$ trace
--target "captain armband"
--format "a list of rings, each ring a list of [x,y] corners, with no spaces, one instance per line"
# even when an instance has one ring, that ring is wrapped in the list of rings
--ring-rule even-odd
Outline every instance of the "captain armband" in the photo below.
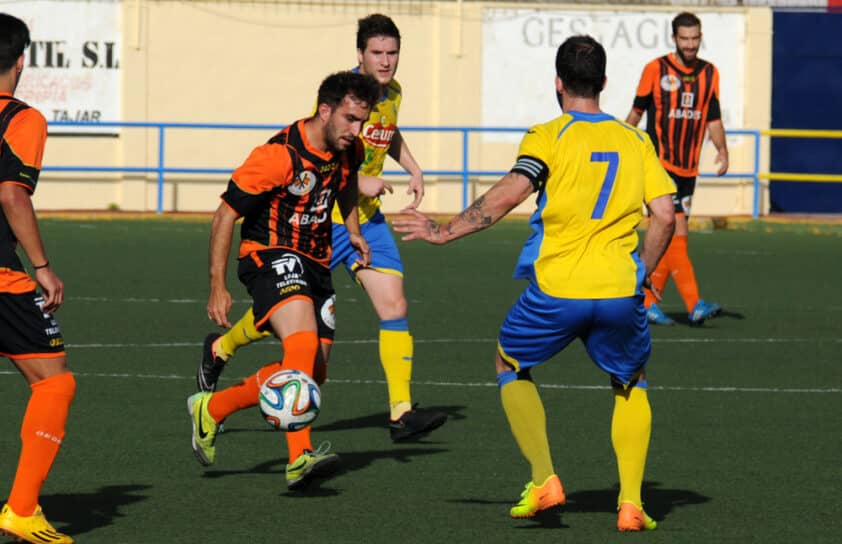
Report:
[[[547,180],[549,172],[547,165],[542,161],[534,157],[522,155],[517,160],[514,166],[512,167],[511,172],[523,175],[531,182],[535,191],[539,190]]]

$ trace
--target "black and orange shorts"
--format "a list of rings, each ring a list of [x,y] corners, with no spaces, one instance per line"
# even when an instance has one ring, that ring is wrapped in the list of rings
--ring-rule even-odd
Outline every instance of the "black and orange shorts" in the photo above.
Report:
[[[689,217],[692,205],[692,200],[696,184],[696,177],[683,177],[667,170],[667,172],[674,182],[678,191],[673,194],[674,209],[675,213],[682,213]]]
[[[280,249],[270,249],[252,253],[240,260],[238,270],[239,279],[246,287],[253,300],[253,310],[257,329],[271,331],[269,317],[288,300],[299,297],[309,298],[313,302],[319,338],[332,342],[335,332],[335,316],[334,312],[335,294],[329,269],[301,254],[290,250]]]
[[[41,311],[44,300],[43,296],[35,290],[27,293],[0,293],[0,355],[13,359],[57,358],[65,355],[64,340],[55,316]]]

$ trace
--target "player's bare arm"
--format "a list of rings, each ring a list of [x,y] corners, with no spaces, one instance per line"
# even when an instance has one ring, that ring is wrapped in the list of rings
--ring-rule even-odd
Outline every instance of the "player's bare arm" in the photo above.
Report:
[[[649,226],[646,232],[641,257],[645,266],[645,283],[647,288],[651,289],[657,300],[660,300],[660,293],[651,286],[650,277],[667,248],[672,238],[675,227],[675,216],[672,195],[668,194],[657,197],[646,204],[649,214]]]
[[[360,194],[367,197],[374,198],[381,196],[387,192],[391,194],[393,193],[393,187],[382,178],[358,174],[358,189]]]
[[[227,262],[229,257],[235,223],[238,217],[235,211],[223,201],[215,213],[212,224],[209,247],[209,270],[210,290],[207,308],[208,318],[220,326],[228,328],[232,326],[227,317],[232,305],[232,297],[226,285]]]
[[[509,172],[484,194],[479,197],[465,210],[453,218],[445,226],[440,226],[422,213],[410,208],[403,210],[404,217],[393,222],[394,231],[407,234],[402,239],[406,241],[417,239],[421,239],[433,244],[443,244],[489,227],[503,217],[532,194],[534,187],[527,177],[515,172]]]
[[[637,126],[642,118],[642,112],[637,111],[636,109],[632,109],[627,116],[627,117],[625,122],[633,126]]]
[[[0,188],[0,202],[11,229],[34,269],[35,273],[35,279],[41,288],[45,301],[42,309],[47,313],[51,313],[57,310],[63,302],[63,282],[51,269],[46,255],[29,193],[22,186],[12,183],[1,183]]]
[[[359,220],[359,213],[357,205],[358,199],[357,176],[350,176],[347,184],[337,197],[338,204],[349,236],[349,242],[356,249],[360,257],[356,262],[363,267],[370,265],[370,250],[368,245],[364,238],[361,234]]]
[[[410,177],[406,193],[414,195],[414,200],[406,207],[410,209],[417,209],[423,198],[424,194],[424,182],[423,173],[410,151],[406,142],[403,138],[399,129],[397,129],[390,144],[388,154],[395,160],[410,174]]]
[[[719,165],[716,175],[721,176],[728,172],[729,164],[729,155],[727,147],[727,141],[723,124],[721,119],[709,122],[708,127],[710,138],[717,150],[717,157],[714,162]]]

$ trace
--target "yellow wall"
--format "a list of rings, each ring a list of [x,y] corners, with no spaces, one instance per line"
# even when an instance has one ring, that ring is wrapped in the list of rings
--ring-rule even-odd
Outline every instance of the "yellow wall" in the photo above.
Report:
[[[377,10],[377,2],[318,4],[239,2],[179,2],[132,0],[123,2],[122,93],[123,121],[144,121],[273,124],[279,127],[310,113],[319,82],[327,73],[355,66],[356,19]],[[401,126],[480,125],[483,3],[435,2],[388,2],[382,7],[399,25],[403,38],[398,78],[405,90],[400,122]],[[155,210],[157,203],[157,177],[153,174],[67,174],[45,172],[35,198],[39,209],[92,209]],[[51,136],[45,157],[45,165],[156,166],[158,157],[156,129],[125,128],[115,137]],[[222,131],[173,129],[166,132],[166,160],[169,167],[206,167],[233,170],[253,147],[269,138],[271,130]],[[745,125],[757,129],[769,127],[771,66],[771,11],[765,8],[746,8]],[[215,208],[229,175],[193,175],[167,175],[163,209],[182,211],[209,211]],[[703,181],[698,189],[694,212],[703,215],[750,214],[751,194],[745,183]],[[433,170],[461,168],[461,135],[407,132],[411,148],[422,167]],[[513,163],[516,144],[483,143],[478,135],[470,138],[471,169],[506,170]],[[450,213],[460,210],[462,202],[460,180],[429,177],[424,210]],[[732,139],[732,170],[750,170],[751,148],[743,139]],[[387,198],[383,209],[396,212],[409,200],[398,186],[395,195]],[[486,183],[477,183],[470,191],[471,198],[483,190]],[[529,213],[533,205],[529,201],[515,211]],[[547,9],[547,4],[535,4],[534,9]]]

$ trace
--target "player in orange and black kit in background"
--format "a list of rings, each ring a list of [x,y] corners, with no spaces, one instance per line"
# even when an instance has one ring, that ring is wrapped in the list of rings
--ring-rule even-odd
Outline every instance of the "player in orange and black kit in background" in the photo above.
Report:
[[[374,77],[342,71],[325,79],[319,88],[316,114],[294,123],[257,148],[234,173],[213,220],[210,243],[210,290],[207,316],[220,326],[231,327],[227,317],[233,300],[224,282],[235,220],[242,217],[238,275],[253,299],[254,322],[258,330],[271,330],[283,343],[284,361],[266,365],[255,374],[222,391],[197,393],[187,400],[193,426],[193,450],[201,464],[211,465],[216,457],[214,443],[220,423],[231,413],[258,404],[260,384],[280,369],[297,369],[323,383],[326,362],[334,334],[333,308],[335,297],[329,268],[332,248],[331,210],[337,201],[349,232],[350,243],[359,253],[361,267],[370,264],[369,247],[360,233],[357,205],[357,171],[364,158],[363,145],[358,136],[381,92]],[[327,476],[338,467],[339,457],[325,448],[312,449],[309,427],[286,434],[289,453],[286,475],[288,489],[302,488],[313,478]]]
[[[647,130],[658,152],[663,165],[676,184],[677,192],[674,196],[676,219],[675,235],[666,253],[651,277],[652,285],[660,295],[671,274],[685,304],[691,325],[698,325],[721,312],[721,306],[701,300],[693,267],[687,250],[688,222],[698,169],[699,158],[706,127],[717,150],[718,176],[725,175],[729,166],[727,145],[721,117],[719,97],[719,74],[715,66],[697,56],[701,41],[701,21],[694,14],[683,12],[672,20],[673,39],[676,45],[676,52],[657,58],[645,66],[632,108],[626,120],[629,124],[637,126],[645,110],[647,114]],[[671,325],[675,322],[657,306],[655,294],[647,288],[645,302],[649,321],[656,324]]]
[[[29,31],[24,22],[7,14],[0,13],[0,355],[9,358],[28,382],[31,394],[23,419],[20,436],[22,444],[15,480],[7,501],[0,512],[0,532],[27,542],[73,543],[72,538],[56,531],[45,518],[38,501],[41,488],[62,443],[68,411],[75,392],[75,378],[67,369],[63,338],[53,314],[63,302],[63,283],[50,266],[43,245],[31,200],[38,179],[47,132],[47,122],[41,113],[13,96],[24,66],[24,50],[30,44]],[[34,280],[26,273],[16,250],[19,244],[34,269]]]

